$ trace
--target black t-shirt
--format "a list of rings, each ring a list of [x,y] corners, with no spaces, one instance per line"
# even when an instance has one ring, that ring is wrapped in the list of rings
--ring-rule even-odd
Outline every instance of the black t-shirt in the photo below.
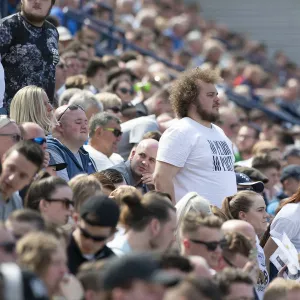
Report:
[[[71,235],[68,247],[67,248],[68,263],[69,271],[73,274],[77,275],[76,274],[80,265],[86,262],[90,261],[90,260],[83,256],[73,236],[74,235]],[[91,260],[96,261],[110,257],[115,256],[114,252],[108,247],[104,246],[102,249],[97,252]]]
[[[0,20],[0,53],[5,74],[5,84],[4,107],[8,109],[11,101],[15,94],[23,87],[30,85],[35,85],[43,88],[46,92],[51,102],[53,101],[55,89],[55,71],[56,65],[59,61],[58,42],[59,35],[55,27],[46,20],[42,27],[36,27],[29,23],[22,17],[20,12]]]

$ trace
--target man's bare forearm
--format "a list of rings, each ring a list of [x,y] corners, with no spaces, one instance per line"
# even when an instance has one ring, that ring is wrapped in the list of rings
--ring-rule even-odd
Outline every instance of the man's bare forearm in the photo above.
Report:
[[[161,179],[156,182],[155,180],[155,189],[160,192],[167,193],[171,196],[172,202],[175,206],[176,203],[175,198],[174,185],[172,179],[171,180],[168,178],[164,178],[163,180]]]

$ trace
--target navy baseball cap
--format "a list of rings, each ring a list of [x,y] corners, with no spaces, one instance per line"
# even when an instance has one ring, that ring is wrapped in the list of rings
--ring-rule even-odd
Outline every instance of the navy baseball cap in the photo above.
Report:
[[[256,192],[258,193],[262,193],[264,190],[264,183],[260,181],[253,182],[246,174],[242,173],[235,173],[236,175],[236,180],[238,188],[238,190],[244,189],[251,189]]]

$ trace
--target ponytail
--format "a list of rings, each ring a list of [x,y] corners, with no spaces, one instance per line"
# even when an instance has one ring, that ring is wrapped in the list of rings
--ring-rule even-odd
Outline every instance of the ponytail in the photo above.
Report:
[[[222,208],[221,210],[225,216],[226,216],[227,220],[235,219],[232,215],[230,208],[230,201],[235,197],[233,196],[229,196],[225,198],[222,203]]]
[[[227,220],[235,219],[239,219],[239,213],[242,212],[248,212],[252,206],[253,204],[253,197],[261,196],[256,193],[257,192],[251,191],[246,190],[244,191],[240,191],[236,194],[232,196],[228,197],[225,198],[222,203],[222,210],[221,208],[222,213],[226,216]]]
[[[212,205],[210,207],[213,214],[214,215],[221,219],[224,222],[228,220],[229,220],[229,219],[223,211],[223,210],[216,206]]]

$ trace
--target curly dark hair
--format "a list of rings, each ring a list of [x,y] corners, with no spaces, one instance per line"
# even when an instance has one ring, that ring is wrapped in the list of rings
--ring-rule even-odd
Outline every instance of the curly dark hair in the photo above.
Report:
[[[191,104],[196,102],[200,92],[200,88],[197,82],[198,80],[207,83],[215,84],[221,80],[217,72],[209,69],[202,69],[198,67],[194,69],[189,70],[183,73],[172,85],[170,93],[170,100],[174,111],[178,118],[182,118],[187,117],[188,110]]]

